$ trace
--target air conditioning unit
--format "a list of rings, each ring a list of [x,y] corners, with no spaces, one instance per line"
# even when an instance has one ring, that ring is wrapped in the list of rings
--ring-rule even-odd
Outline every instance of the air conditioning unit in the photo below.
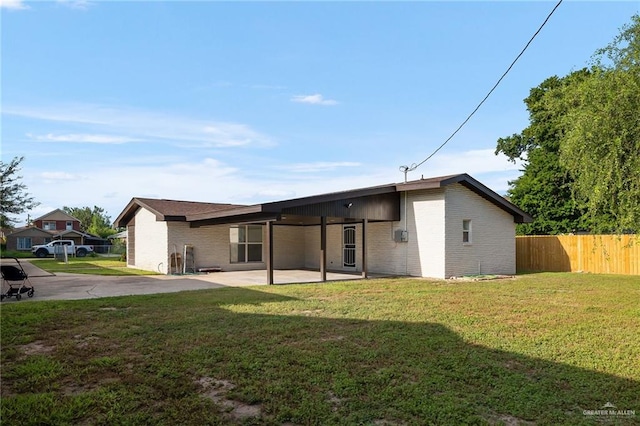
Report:
[[[408,233],[406,230],[402,230],[398,229],[400,230],[396,230],[394,236],[394,241],[397,242],[407,242],[408,240]]]

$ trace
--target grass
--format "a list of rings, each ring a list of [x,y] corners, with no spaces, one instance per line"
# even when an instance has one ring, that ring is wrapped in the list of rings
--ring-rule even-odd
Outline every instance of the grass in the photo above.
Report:
[[[512,279],[448,282],[413,279],[388,279],[314,284],[225,289],[73,301],[35,301],[2,305],[1,319],[2,401],[2,425],[49,424],[205,425],[210,424],[365,425],[462,424],[640,424],[640,277],[570,274],[532,274]],[[628,414],[608,417],[584,415],[584,410],[599,410],[609,402]]]
[[[113,276],[143,275],[157,275],[158,273],[154,272],[128,268],[125,261],[122,261],[117,258],[109,257],[88,256],[80,258],[74,257],[70,257],[68,263],[61,262],[55,259],[43,259],[31,260],[35,265],[44,270],[53,273],[59,273],[61,272],[68,273]]]
[[[35,258],[35,256],[29,251],[7,250],[6,251],[3,247],[1,253],[2,257],[21,258]]]

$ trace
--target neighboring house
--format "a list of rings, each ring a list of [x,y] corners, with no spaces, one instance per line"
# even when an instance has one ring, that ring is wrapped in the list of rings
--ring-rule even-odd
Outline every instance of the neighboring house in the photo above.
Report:
[[[13,251],[30,251],[32,246],[37,245],[45,244],[49,242],[53,239],[53,236],[50,232],[42,230],[33,226],[27,226],[6,231],[6,249]]]
[[[87,244],[96,245],[105,244],[105,240],[88,234],[81,231],[81,225],[79,220],[69,215],[59,208],[55,210],[35,219],[31,225],[14,229],[6,232],[6,250],[30,251],[32,246],[37,245],[45,244],[55,239],[65,239],[72,240],[77,244]]]
[[[248,206],[139,198],[133,198],[115,221],[116,226],[127,228],[128,266],[167,273],[174,272],[181,261],[191,257],[196,269],[214,267],[230,270],[265,269],[268,283],[273,283],[273,269],[317,269],[325,280],[327,270],[359,272],[365,277],[369,273],[441,278],[475,274],[515,274],[515,224],[533,220],[529,215],[467,174],[454,175],[352,190]]]
[[[46,231],[51,231],[55,233],[66,231],[81,231],[81,225],[79,220],[59,209],[57,209],[33,220],[33,224],[35,227]]]

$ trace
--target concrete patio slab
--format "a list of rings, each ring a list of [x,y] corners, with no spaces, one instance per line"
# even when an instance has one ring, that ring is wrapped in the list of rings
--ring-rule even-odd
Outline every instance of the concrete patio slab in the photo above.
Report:
[[[37,262],[19,260],[35,290],[35,296],[31,299],[23,297],[22,301],[33,300],[71,300],[106,297],[163,293],[229,287],[234,287],[266,285],[267,277],[266,270],[217,272],[204,274],[182,275],[120,276],[105,276],[59,273],[54,275],[36,267]],[[308,283],[321,282],[319,271],[299,270],[275,270],[274,275],[275,284]],[[328,272],[327,280],[331,281],[354,280],[361,279],[361,274],[335,273]],[[10,303],[15,302],[15,298],[5,299],[4,303]],[[7,259],[2,259],[3,263],[11,261]],[[3,294],[7,288],[2,288]]]

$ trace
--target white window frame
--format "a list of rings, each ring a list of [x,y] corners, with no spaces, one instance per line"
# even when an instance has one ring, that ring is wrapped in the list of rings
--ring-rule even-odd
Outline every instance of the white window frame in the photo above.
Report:
[[[472,220],[468,219],[464,219],[462,222],[462,239],[463,245],[470,245],[473,243],[472,234]]]
[[[17,237],[17,250],[30,250],[33,245],[32,237]]]
[[[229,245],[230,253],[230,263],[234,264],[247,263],[263,263],[263,234],[264,230],[263,225],[255,224],[250,224],[248,225],[239,225],[230,227],[230,241]],[[260,241],[249,241],[249,231],[252,227],[254,231],[259,228],[260,230]],[[256,247],[259,246],[260,259],[250,259],[250,250],[253,254],[257,254]],[[244,241],[238,241],[242,239],[240,236],[242,233],[240,229],[244,229]],[[241,251],[242,253],[243,260],[239,260]]]
[[[66,230],[73,230],[73,222],[71,221],[67,221],[66,224]]]
[[[47,230],[52,231],[56,230],[57,223],[55,222],[57,221],[43,221],[43,230]]]

